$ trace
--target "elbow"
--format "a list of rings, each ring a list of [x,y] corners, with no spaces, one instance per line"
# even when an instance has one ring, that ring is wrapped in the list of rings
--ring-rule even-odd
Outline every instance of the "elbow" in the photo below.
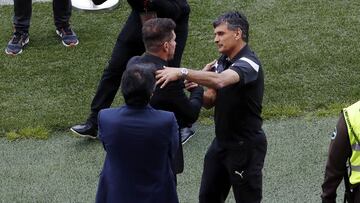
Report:
[[[213,88],[217,90],[218,89],[220,89],[226,86],[224,83],[218,83],[214,84],[214,87]]]
[[[224,81],[219,78],[215,80],[213,84],[214,87],[212,88],[216,89],[220,89],[226,86],[226,85],[225,81]]]

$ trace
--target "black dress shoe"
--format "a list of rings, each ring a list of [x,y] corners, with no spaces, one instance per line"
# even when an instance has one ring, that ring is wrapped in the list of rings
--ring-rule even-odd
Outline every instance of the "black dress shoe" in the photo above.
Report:
[[[90,122],[86,122],[85,124],[76,125],[70,128],[71,131],[77,135],[82,137],[87,138],[96,139],[97,137],[97,126],[96,126]]]
[[[181,143],[184,144],[195,134],[195,131],[190,127],[184,127],[186,128],[182,128],[180,129]]]

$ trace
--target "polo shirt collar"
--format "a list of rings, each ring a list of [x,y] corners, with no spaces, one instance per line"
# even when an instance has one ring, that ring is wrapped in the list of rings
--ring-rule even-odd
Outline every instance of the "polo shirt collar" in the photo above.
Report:
[[[233,63],[243,56],[247,51],[248,53],[249,46],[248,48],[248,44],[246,44],[235,56],[234,58],[230,60],[228,57],[227,60],[231,62],[232,63]]]

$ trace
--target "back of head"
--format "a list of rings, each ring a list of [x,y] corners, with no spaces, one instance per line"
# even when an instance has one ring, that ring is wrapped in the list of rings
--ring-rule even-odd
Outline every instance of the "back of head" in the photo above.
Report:
[[[148,104],[151,96],[155,87],[155,82],[154,67],[150,64],[134,64],[126,69],[122,75],[121,84],[121,91],[123,95],[126,104],[130,106],[144,106]]]
[[[221,24],[226,23],[229,30],[235,30],[240,29],[242,32],[242,37],[243,41],[248,42],[249,38],[249,24],[245,15],[239,12],[235,11],[231,12],[229,12],[222,15],[217,18],[213,23],[213,27],[215,28]]]
[[[147,21],[143,24],[142,31],[142,35],[144,44],[147,51],[156,52],[160,49],[163,43],[172,39],[173,35],[172,30],[173,32],[176,26],[175,22],[171,19],[167,18],[155,18]]]

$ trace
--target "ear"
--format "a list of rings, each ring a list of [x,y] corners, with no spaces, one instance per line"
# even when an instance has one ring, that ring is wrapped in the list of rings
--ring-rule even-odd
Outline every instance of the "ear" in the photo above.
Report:
[[[164,42],[163,46],[163,50],[166,52],[170,51],[169,50],[169,45],[170,47],[169,42]]]
[[[239,27],[235,32],[235,38],[236,40],[240,40],[242,37],[242,31]]]

